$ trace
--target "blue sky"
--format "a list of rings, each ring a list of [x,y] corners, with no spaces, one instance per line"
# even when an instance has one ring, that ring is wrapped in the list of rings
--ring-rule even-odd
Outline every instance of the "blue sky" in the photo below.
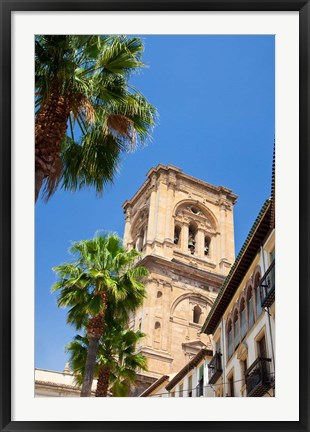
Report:
[[[153,133],[153,141],[145,148],[124,156],[120,172],[115,179],[115,184],[107,190],[101,198],[96,197],[94,190],[85,190],[75,193],[58,191],[47,204],[40,200],[36,204],[35,274],[36,280],[35,303],[35,367],[57,370],[63,370],[67,358],[63,348],[75,334],[75,330],[66,324],[66,312],[56,307],[56,295],[49,292],[56,279],[51,268],[71,259],[68,252],[71,242],[92,237],[97,230],[113,231],[123,237],[124,221],[122,203],[131,197],[146,179],[145,175],[151,167],[160,163],[177,165],[186,173],[212,184],[226,186],[239,196],[234,210],[235,230],[235,251],[237,255],[265,199],[270,195],[272,158],[274,137],[274,60],[274,36],[140,36],[144,39],[145,49],[143,60],[149,66],[130,80],[159,111],[159,121]]]

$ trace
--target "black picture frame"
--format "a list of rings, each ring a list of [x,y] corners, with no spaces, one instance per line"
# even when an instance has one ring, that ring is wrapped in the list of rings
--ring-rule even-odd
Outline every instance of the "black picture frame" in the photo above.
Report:
[[[196,0],[192,1],[186,0],[153,1],[139,0],[93,0],[55,1],[33,0],[15,1],[1,0],[1,121],[0,125],[1,135],[0,157],[1,169],[0,195],[1,213],[1,232],[0,271],[1,283],[0,298],[1,316],[0,349],[1,358],[0,379],[0,419],[1,431],[61,431],[78,430],[95,431],[102,430],[106,431],[157,430],[163,432],[171,429],[180,430],[192,430],[225,431],[238,430],[261,431],[275,430],[310,431],[309,422],[309,312],[309,226],[309,173],[310,169],[309,158],[309,98],[310,50],[309,37],[310,9],[309,0]],[[299,381],[300,420],[289,422],[280,421],[274,422],[259,421],[247,422],[227,422],[223,421],[201,422],[139,422],[117,422],[60,422],[35,422],[11,421],[11,272],[11,129],[11,12],[16,11],[91,11],[268,11],[299,11],[300,37],[299,56],[300,78],[299,102],[300,112],[299,122],[300,136],[299,142],[300,190],[300,226],[299,237],[300,243],[299,286],[300,290],[299,317],[300,330],[299,339],[300,352]],[[295,356],[288,346],[288,355]]]

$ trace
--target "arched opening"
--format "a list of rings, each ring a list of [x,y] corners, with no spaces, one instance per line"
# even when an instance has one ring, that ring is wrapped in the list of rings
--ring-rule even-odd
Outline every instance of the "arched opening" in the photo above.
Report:
[[[174,235],[174,243],[175,245],[179,245],[180,243],[181,227],[178,225],[175,226]]]
[[[192,254],[194,254],[196,249],[196,241],[197,227],[192,221],[189,226],[188,237],[188,251]]]
[[[261,301],[259,284],[260,278],[260,273],[257,273],[255,276],[254,284],[254,288],[256,304],[256,317],[258,318],[260,315],[262,311]]]
[[[200,322],[201,317],[202,313],[202,311],[199,305],[196,305],[193,309],[193,322],[199,324]]]
[[[247,296],[247,300],[248,318],[248,327],[250,330],[253,325],[255,320],[254,313],[253,294],[253,290],[251,286],[248,290]]]
[[[154,337],[155,347],[158,348],[159,348],[161,332],[161,326],[160,322],[157,321],[155,324],[154,329]]]
[[[240,304],[240,324],[241,336],[241,340],[245,337],[246,333],[246,315],[245,300],[243,297]]]
[[[210,243],[211,241],[209,237],[207,236],[205,236],[204,243],[204,254],[205,256],[209,256],[210,250]]]
[[[142,228],[137,236],[135,248],[140,252],[143,250],[144,242],[145,232],[144,228]]]
[[[196,214],[200,214],[201,213],[197,207],[195,206],[191,206],[190,209],[192,213]]]
[[[239,343],[239,315],[238,310],[235,310],[234,317],[234,348],[236,349],[238,347]]]
[[[233,343],[232,326],[232,320],[230,319],[227,325],[227,337],[228,353],[228,357],[229,359],[232,355],[233,351]]]

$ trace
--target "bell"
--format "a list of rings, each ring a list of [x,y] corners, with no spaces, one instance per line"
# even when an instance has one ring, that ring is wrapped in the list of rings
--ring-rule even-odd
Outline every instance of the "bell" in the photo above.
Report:
[[[194,247],[194,243],[192,239],[191,238],[188,242],[188,247]]]

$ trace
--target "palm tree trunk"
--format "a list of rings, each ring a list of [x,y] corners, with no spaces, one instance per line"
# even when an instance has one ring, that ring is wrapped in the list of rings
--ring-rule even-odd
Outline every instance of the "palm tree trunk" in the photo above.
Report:
[[[83,383],[81,392],[80,397],[89,397],[91,394],[91,390],[95,367],[96,363],[96,359],[100,337],[103,335],[105,320],[105,313],[107,305],[107,296],[106,292],[100,292],[99,296],[100,295],[102,303],[102,308],[100,313],[93,317],[89,319],[87,326],[87,335],[89,342],[84,374],[83,379]]]
[[[53,193],[57,186],[61,175],[60,152],[61,143],[66,133],[68,120],[70,113],[70,94],[63,96],[60,91],[58,83],[54,82],[52,85],[52,90],[49,98],[42,106],[36,115],[35,124],[35,164],[36,176],[35,193],[37,197],[42,186],[43,180],[41,181],[42,174],[37,176],[37,172],[43,171],[44,178],[48,177],[48,189],[47,198]]]
[[[88,336],[89,342],[86,361],[84,374],[83,379],[83,383],[81,392],[80,397],[88,397],[91,395],[91,391],[94,373],[99,342],[99,338],[95,338],[89,337]]]
[[[98,397],[107,397],[110,379],[110,367],[107,365],[105,365],[101,367],[100,366],[99,373],[97,384],[96,392],[95,396]]]

